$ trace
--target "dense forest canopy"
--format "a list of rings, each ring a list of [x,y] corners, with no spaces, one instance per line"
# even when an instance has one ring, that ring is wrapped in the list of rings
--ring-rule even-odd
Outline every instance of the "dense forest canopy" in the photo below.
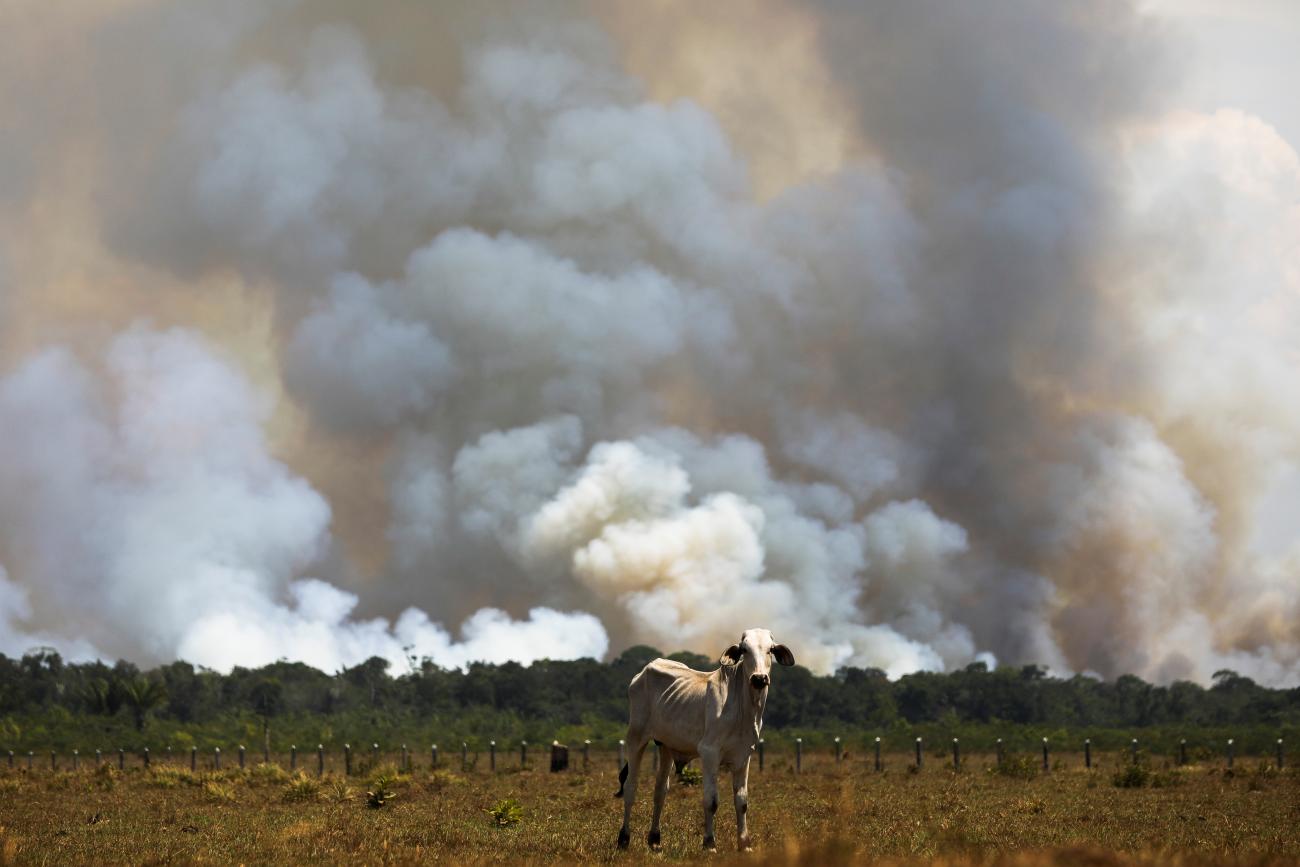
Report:
[[[347,719],[382,725],[398,719],[412,721],[476,718],[542,723],[554,727],[583,725],[613,731],[626,720],[626,684],[660,650],[636,645],[605,664],[591,659],[469,665],[462,671],[412,659],[407,672],[395,672],[379,657],[331,675],[300,663],[280,662],[257,669],[236,668],[226,675],[179,661],[144,672],[129,662],[71,664],[48,648],[14,659],[0,655],[0,736],[7,718],[13,736],[17,718],[113,722],[127,731],[143,732],[151,725],[175,730],[206,726],[233,716],[271,726],[280,720]],[[1055,678],[1038,666],[990,669],[979,662],[949,673],[918,672],[892,681],[877,669],[844,668],[829,676],[818,676],[800,666],[776,669],[764,721],[770,730],[850,727],[877,730],[936,723],[953,726],[1001,723],[1037,726],[1119,728],[1158,726],[1292,726],[1300,722],[1300,688],[1270,690],[1232,671],[1220,671],[1209,688],[1185,680],[1157,686],[1130,674],[1109,682],[1086,676]],[[683,651],[670,656],[702,670],[716,667],[716,661]]]

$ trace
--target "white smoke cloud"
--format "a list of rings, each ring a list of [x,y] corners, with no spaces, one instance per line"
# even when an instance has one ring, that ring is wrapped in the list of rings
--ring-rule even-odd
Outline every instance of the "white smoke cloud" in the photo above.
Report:
[[[318,580],[292,580],[319,557],[328,541],[329,507],[310,486],[269,455],[262,431],[267,409],[244,379],[191,332],[135,329],[113,339],[101,377],[64,351],[51,350],[0,381],[0,426],[15,433],[0,461],[0,477],[9,491],[22,484],[27,495],[5,512],[6,544],[18,552],[19,562],[48,579],[27,589],[0,580],[0,624],[6,649],[38,639],[17,631],[23,621],[57,619],[73,625],[84,640],[55,641],[84,656],[92,644],[109,652],[142,651],[154,658],[180,657],[217,668],[264,663],[288,656],[332,670],[378,655],[399,664],[408,646],[442,664],[462,665],[467,660],[602,655],[608,645],[603,630],[591,616],[535,608],[528,621],[513,622],[501,611],[484,609],[464,624],[461,643],[412,607],[395,623],[349,620],[358,598]],[[405,476],[407,517],[422,526],[437,506],[437,486]]]

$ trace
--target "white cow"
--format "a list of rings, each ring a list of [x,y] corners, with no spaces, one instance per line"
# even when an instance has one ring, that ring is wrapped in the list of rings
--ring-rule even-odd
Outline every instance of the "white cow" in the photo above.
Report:
[[[627,848],[630,838],[629,822],[635,799],[639,766],[645,748],[652,739],[662,747],[655,788],[653,815],[647,841],[652,850],[660,846],[660,821],[671,769],[699,756],[703,771],[704,848],[714,850],[714,815],[717,809],[717,774],[722,769],[731,768],[739,850],[748,850],[750,842],[746,823],[748,766],[761,734],[762,718],[769,684],[770,657],[785,666],[794,665],[793,653],[783,645],[775,643],[768,629],[756,628],[744,631],[738,644],[730,646],[720,657],[721,667],[710,673],[696,671],[681,663],[660,658],[648,663],[629,684],[629,724],[626,742],[630,756],[620,773],[620,788],[615,796],[624,798],[624,817],[617,846]]]

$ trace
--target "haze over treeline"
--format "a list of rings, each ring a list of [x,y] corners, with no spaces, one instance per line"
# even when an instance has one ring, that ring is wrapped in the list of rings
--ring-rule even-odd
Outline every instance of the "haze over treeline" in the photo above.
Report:
[[[1006,668],[1210,684],[1225,669],[1274,687],[1300,684],[1300,156],[1267,119],[1232,107],[1199,111],[1183,89],[1197,62],[1176,27],[1135,2],[846,3],[835,0],[584,2],[10,1],[0,7],[0,628],[0,653],[51,645],[71,660],[124,658],[149,668],[179,659],[220,670],[298,660],[327,671],[427,657],[439,665],[610,657],[642,642],[715,655],[748,626],[767,626],[812,670],[963,671],[975,661]]]

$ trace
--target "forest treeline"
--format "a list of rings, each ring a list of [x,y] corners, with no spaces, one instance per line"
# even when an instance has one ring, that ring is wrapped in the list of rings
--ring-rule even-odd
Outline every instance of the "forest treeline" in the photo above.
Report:
[[[411,659],[405,671],[394,671],[379,657],[331,675],[300,663],[279,662],[256,669],[236,668],[226,675],[179,661],[144,671],[129,662],[69,664],[52,650],[37,650],[17,659],[0,656],[0,746],[70,747],[91,737],[108,738],[110,743],[164,740],[179,747],[237,736],[258,744],[267,731],[305,743],[386,736],[411,738],[416,743],[442,733],[445,741],[493,736],[529,736],[549,742],[551,736],[615,737],[626,722],[626,688],[630,678],[661,651],[635,645],[608,662],[583,660],[471,665],[461,671]],[[1232,671],[1219,671],[1208,688],[1186,680],[1157,686],[1130,674],[1109,682],[1085,676],[1057,679],[1038,666],[988,668],[979,662],[950,673],[916,673],[891,681],[878,669],[845,668],[821,677],[802,667],[777,668],[764,719],[767,731],[963,731],[1015,726],[1038,730],[1218,729],[1292,731],[1300,724],[1300,688],[1270,689]],[[693,653],[675,653],[670,657],[704,670],[717,662]]]

